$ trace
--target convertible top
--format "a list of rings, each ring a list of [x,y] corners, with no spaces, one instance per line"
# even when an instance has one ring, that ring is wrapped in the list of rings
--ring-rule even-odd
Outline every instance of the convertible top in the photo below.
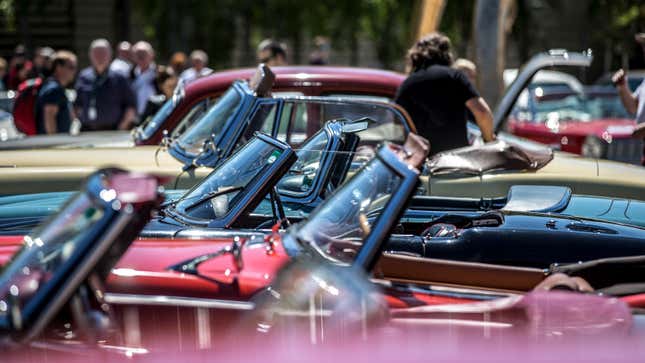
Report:
[[[430,174],[457,173],[480,174],[496,170],[514,171],[523,170],[535,171],[543,167],[553,159],[553,151],[548,148],[529,148],[505,141],[500,140],[482,145],[465,147],[439,153],[427,161],[427,167]]]

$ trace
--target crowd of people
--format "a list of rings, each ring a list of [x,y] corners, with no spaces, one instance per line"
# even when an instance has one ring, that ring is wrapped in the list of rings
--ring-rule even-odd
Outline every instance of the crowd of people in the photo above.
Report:
[[[158,64],[155,51],[150,43],[142,40],[132,44],[126,41],[119,42],[114,50],[107,39],[95,39],[88,47],[90,66],[77,72],[78,61],[76,55],[66,50],[56,51],[49,47],[36,48],[33,59],[28,59],[25,47],[21,45],[17,46],[9,62],[0,57],[0,91],[14,90],[20,92],[27,88],[34,91],[33,110],[34,134],[68,133],[77,119],[81,131],[126,130],[156,113],[166,99],[171,97],[178,83],[188,83],[212,73],[214,69],[208,68],[208,54],[202,49],[193,50],[188,57],[183,51],[172,54],[166,66]],[[260,43],[257,50],[257,60],[272,66],[287,65],[286,45],[268,38]],[[73,88],[77,95],[72,103],[67,96],[66,88]]]

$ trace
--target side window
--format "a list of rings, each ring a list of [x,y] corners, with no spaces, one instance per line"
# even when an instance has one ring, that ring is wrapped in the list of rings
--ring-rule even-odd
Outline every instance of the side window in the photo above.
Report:
[[[243,140],[250,140],[256,130],[270,135],[272,131],[275,120],[275,114],[277,110],[277,103],[273,102],[268,103],[262,103],[256,108],[255,112],[251,118],[249,125],[245,131]]]
[[[193,106],[179,122],[176,127],[171,134],[172,138],[176,138],[180,135],[197,120],[206,113],[210,106],[217,102],[218,98],[208,98],[199,102]]]
[[[293,146],[297,146],[316,133],[328,120],[341,119],[355,120],[366,116],[374,121],[367,130],[363,131],[358,134],[361,139],[360,145],[375,145],[385,141],[400,143],[405,141],[405,121],[404,117],[386,104],[380,103],[360,102],[326,101],[313,100],[309,101],[294,101],[293,106],[293,114],[292,123],[288,135],[289,143]]]
[[[284,103],[278,127],[278,132],[277,139],[284,142],[290,143],[290,140],[286,137],[291,127],[292,109],[293,111],[294,105],[291,103]]]

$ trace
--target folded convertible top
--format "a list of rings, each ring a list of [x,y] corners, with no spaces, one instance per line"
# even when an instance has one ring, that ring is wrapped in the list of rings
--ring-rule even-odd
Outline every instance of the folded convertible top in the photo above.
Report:
[[[500,140],[482,145],[465,147],[448,151],[442,152],[429,159],[427,163],[427,168],[431,174],[454,173],[459,173],[480,174],[495,170],[503,170],[514,171],[525,170],[534,171],[543,167],[553,159],[553,151],[547,147],[541,148],[529,148],[504,141]]]

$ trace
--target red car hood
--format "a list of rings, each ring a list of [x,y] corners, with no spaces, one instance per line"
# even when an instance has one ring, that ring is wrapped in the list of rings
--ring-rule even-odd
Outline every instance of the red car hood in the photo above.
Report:
[[[547,127],[546,123],[539,123],[516,121],[512,122],[511,128],[522,133],[555,133],[565,136],[572,136],[585,137],[589,135],[594,135],[600,138],[607,138],[608,135],[614,138],[626,138],[630,137],[636,124],[634,120],[624,119],[598,119],[586,122],[576,121],[568,121],[559,123],[558,128],[551,128]]]

